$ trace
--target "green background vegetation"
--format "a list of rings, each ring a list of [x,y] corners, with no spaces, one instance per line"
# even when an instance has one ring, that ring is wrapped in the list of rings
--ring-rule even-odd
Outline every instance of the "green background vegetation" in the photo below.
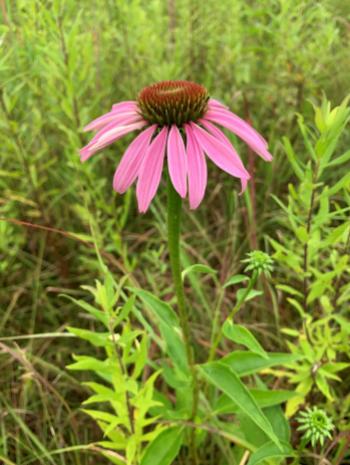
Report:
[[[205,84],[212,96],[222,100],[235,112],[247,119],[268,139],[274,161],[268,165],[250,153],[243,144],[236,143],[246,165],[255,176],[248,194],[238,197],[238,183],[211,165],[205,200],[195,213],[185,209],[183,230],[184,264],[203,263],[216,269],[221,282],[242,268],[240,261],[247,251],[258,248],[274,252],[268,237],[278,240],[283,213],[271,194],[287,203],[288,183],[299,182],[283,148],[282,138],[287,135],[301,163],[309,160],[295,115],[300,112],[309,126],[313,125],[313,103],[320,103],[324,93],[333,105],[340,103],[349,91],[350,6],[341,1],[267,0],[252,1],[238,0],[88,0],[0,0],[0,55],[0,361],[1,372],[0,415],[0,455],[19,465],[44,463],[84,465],[105,462],[88,451],[73,447],[100,439],[99,429],[78,408],[88,392],[64,367],[70,362],[72,352],[85,353],[85,344],[69,337],[50,336],[46,333],[63,333],[65,326],[92,325],[73,303],[61,297],[62,293],[77,297],[87,297],[80,286],[94,283],[100,272],[95,246],[116,278],[129,274],[131,281],[167,300],[171,281],[166,263],[165,192],[163,184],[148,214],[138,216],[133,188],[124,197],[114,193],[111,186],[114,170],[130,138],[126,137],[82,166],[77,150],[89,140],[81,128],[92,119],[109,110],[113,102],[133,99],[144,85],[163,79],[189,79]],[[296,330],[298,317],[281,296],[270,292],[266,283],[263,298],[249,307],[249,322],[268,351],[285,350],[283,338],[276,336],[276,325]],[[193,330],[200,351],[208,345],[208,310],[216,296],[210,279],[203,278],[201,292],[194,281],[187,291],[193,307]],[[324,182],[331,186],[349,169],[349,164],[337,164],[326,172]],[[278,285],[288,273],[281,261],[274,272]],[[350,133],[345,131],[339,143],[339,155],[349,146]],[[71,452],[45,457],[45,453],[71,446]],[[228,306],[235,295],[233,291],[225,296]]]

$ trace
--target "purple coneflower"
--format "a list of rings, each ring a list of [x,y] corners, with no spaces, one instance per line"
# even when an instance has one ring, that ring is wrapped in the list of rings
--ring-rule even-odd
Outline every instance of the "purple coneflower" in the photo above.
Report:
[[[207,90],[201,85],[192,82],[179,80],[180,81],[165,81],[146,87],[140,92],[136,101],[126,101],[113,105],[110,112],[96,119],[86,126],[85,130],[98,130],[95,136],[80,152],[81,160],[85,161],[96,152],[109,145],[130,132],[137,130],[142,130],[128,147],[121,160],[114,176],[113,187],[119,193],[124,193],[137,178],[136,188],[139,211],[145,213],[157,191],[160,182],[165,156],[167,154],[168,169],[171,181],[175,189],[183,199],[188,194],[191,209],[196,209],[204,197],[207,181],[207,166],[204,153],[220,168],[241,181],[243,192],[250,177],[239,156],[227,137],[215,124],[218,124],[231,131],[248,144],[250,148],[267,161],[271,161],[273,156],[268,152],[266,140],[247,123],[218,101],[209,97]]]

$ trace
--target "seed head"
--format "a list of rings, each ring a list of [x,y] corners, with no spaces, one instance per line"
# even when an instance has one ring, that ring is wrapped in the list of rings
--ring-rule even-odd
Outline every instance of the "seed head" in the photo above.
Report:
[[[328,417],[326,412],[316,406],[307,409],[301,412],[297,419],[300,425],[298,428],[298,431],[303,431],[304,433],[303,437],[307,442],[311,442],[313,447],[319,442],[322,446],[326,438],[332,438],[331,433],[334,429],[334,425],[331,418]]]
[[[193,82],[182,80],[176,80],[174,81],[163,81],[146,87],[139,93],[137,101],[143,118],[151,124],[156,124],[169,126],[175,124],[180,127],[185,123],[192,121],[194,122],[203,117],[206,111],[209,98],[208,92],[204,86]]]
[[[269,277],[273,270],[273,266],[274,262],[270,256],[264,252],[259,250],[254,250],[256,251],[249,252],[246,259],[242,260],[243,263],[247,263],[249,265],[245,269],[245,271],[257,271],[258,275],[262,273]]]

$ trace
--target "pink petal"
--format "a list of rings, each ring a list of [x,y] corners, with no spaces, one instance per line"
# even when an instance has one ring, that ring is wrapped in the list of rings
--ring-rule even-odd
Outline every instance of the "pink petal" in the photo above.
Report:
[[[213,135],[219,140],[223,143],[231,150],[232,150],[237,161],[237,163],[241,164],[242,163],[240,158],[238,154],[232,145],[230,141],[223,132],[210,122],[200,118],[199,122]],[[241,186],[242,184],[241,194],[244,192],[247,186],[247,179],[243,178],[241,178]]]
[[[88,145],[90,147],[96,144],[105,134],[109,133],[110,130],[115,129],[120,126],[124,126],[135,123],[143,120],[139,117],[138,116],[135,120],[135,116],[131,116],[133,117],[123,117],[122,119],[118,119],[107,124],[97,132],[91,140]]]
[[[247,187],[248,181],[247,179],[241,179],[241,190],[239,195],[243,194],[245,191]]]
[[[152,125],[152,126],[140,133],[129,146],[125,152],[119,164],[114,176],[113,185],[114,190],[120,193],[124,193],[131,185],[135,180],[151,139],[156,129],[157,125]]]
[[[138,108],[137,102],[135,101],[123,101],[112,105],[112,111],[121,110],[119,111],[124,111],[133,110],[131,109],[137,110]]]
[[[175,189],[183,199],[186,195],[187,191],[187,160],[185,146],[180,132],[176,125],[172,125],[168,135],[167,149],[168,165],[169,172],[172,183]]]
[[[215,99],[211,98],[212,99],[209,99],[208,105],[209,109],[215,108],[222,109],[228,109],[228,107],[221,102]]]
[[[227,110],[221,109],[220,110],[216,109],[209,109],[205,115],[205,119],[212,121],[225,127],[230,130],[244,141],[257,153],[264,159],[267,161],[271,161],[272,157],[267,148],[267,143],[263,137],[253,129],[250,125],[233,113]]]
[[[207,183],[207,167],[205,157],[203,151],[198,144],[196,139],[194,136],[193,131],[190,125],[186,124],[185,127],[187,142],[188,174],[189,200],[191,210],[192,209],[196,209],[203,199]]]
[[[96,130],[112,122],[116,123],[122,121],[123,119],[130,118],[134,117],[135,120],[142,119],[141,115],[134,110],[124,110],[123,112],[119,111],[112,111],[101,116],[97,118],[84,127],[84,131]]]
[[[232,147],[230,148],[225,144],[194,123],[190,123],[195,137],[199,145],[213,162],[220,168],[233,176],[240,178],[249,179],[250,175],[243,166],[242,161],[238,162]]]
[[[157,191],[160,181],[164,160],[168,129],[167,127],[163,127],[159,134],[155,137],[149,146],[139,171],[136,193],[137,195],[139,212],[142,213],[146,212]]]
[[[240,159],[238,154],[232,145],[230,141],[222,131],[213,124],[208,121],[204,119],[200,119],[199,122],[213,135],[228,147],[234,151],[239,160],[240,163],[242,159]]]
[[[107,127],[101,130],[93,139],[88,145],[84,147],[80,150],[81,160],[83,162],[90,158],[94,153],[103,148],[109,145],[117,140],[126,134],[135,130],[140,129],[148,123],[145,121],[139,121],[131,124],[121,125],[116,126],[112,124],[106,126],[112,126],[107,129]]]
[[[261,142],[266,149],[268,144],[262,135],[258,132],[247,122],[232,112],[226,107],[218,102],[219,103],[213,105],[209,103],[208,107],[209,111],[211,110],[215,112],[218,112],[223,115],[234,120],[235,124],[246,130],[251,133],[253,137],[257,137]]]

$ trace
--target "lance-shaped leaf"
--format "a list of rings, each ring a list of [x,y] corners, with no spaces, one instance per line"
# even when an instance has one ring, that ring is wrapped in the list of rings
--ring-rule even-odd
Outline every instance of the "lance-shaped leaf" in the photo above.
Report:
[[[232,369],[220,362],[211,362],[200,367],[204,374],[211,383],[222,391],[236,403],[239,407],[260,429],[264,431],[267,436],[279,447],[281,447],[279,441],[273,430],[272,426],[267,418],[246,386],[242,382],[236,373]]]
[[[231,320],[226,320],[223,326],[223,334],[232,341],[245,346],[253,352],[267,359],[269,357],[265,351],[252,333],[248,329],[241,325],[235,324]]]
[[[162,431],[147,447],[141,461],[141,465],[168,465],[172,464],[180,449],[183,440],[184,432],[183,427],[171,427]]]

